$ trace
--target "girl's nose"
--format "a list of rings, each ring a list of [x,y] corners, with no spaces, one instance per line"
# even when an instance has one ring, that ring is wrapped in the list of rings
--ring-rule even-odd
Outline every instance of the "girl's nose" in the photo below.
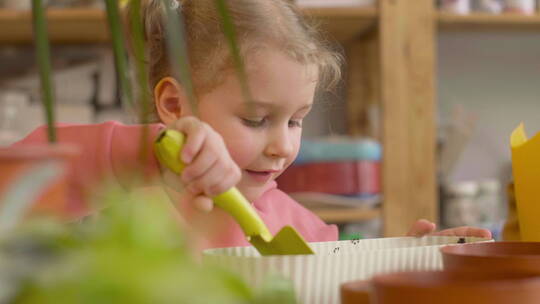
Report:
[[[290,134],[289,128],[277,128],[274,130],[272,130],[267,143],[265,151],[266,155],[273,158],[286,158],[290,156],[294,149],[293,138],[292,134]]]

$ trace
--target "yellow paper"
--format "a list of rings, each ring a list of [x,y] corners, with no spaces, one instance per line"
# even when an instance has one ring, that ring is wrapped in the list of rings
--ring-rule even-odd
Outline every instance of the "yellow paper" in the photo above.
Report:
[[[513,173],[515,182],[515,189],[517,208],[522,241],[540,241],[540,133],[528,141],[523,124],[520,124],[514,131],[511,136],[512,160]]]

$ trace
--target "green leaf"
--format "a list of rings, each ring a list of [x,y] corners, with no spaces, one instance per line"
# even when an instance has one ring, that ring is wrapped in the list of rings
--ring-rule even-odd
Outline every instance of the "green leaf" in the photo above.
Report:
[[[182,85],[192,109],[193,113],[197,116],[197,102],[190,69],[188,49],[186,43],[186,36],[183,16],[178,11],[175,4],[176,0],[161,0],[164,11],[165,25],[170,63],[172,66],[173,75],[179,79]]]
[[[112,46],[115,57],[115,62],[117,73],[119,79],[122,95],[122,101],[124,108],[131,107],[135,107],[131,85],[129,78],[129,74],[128,65],[126,57],[127,53],[125,47],[125,43],[122,30],[117,0],[105,0],[108,22],[112,40]]]
[[[137,84],[139,88],[138,92],[139,94],[138,99],[141,105],[140,122],[144,124],[148,123],[148,115],[150,111],[150,106],[148,75],[147,67],[145,62],[146,58],[144,35],[144,29],[141,20],[142,20],[141,13],[141,0],[130,0],[131,2],[130,6],[131,8],[129,17],[132,36],[132,46],[135,64],[136,78]]]
[[[248,79],[244,64],[243,59],[241,55],[234,24],[230,16],[228,8],[225,0],[215,0],[216,6],[221,19],[224,34],[227,39],[232,57],[235,65],[235,70],[239,79],[241,86],[243,95],[246,102],[250,103],[253,101],[247,81]]]
[[[139,94],[138,98],[140,105],[140,111],[139,122],[145,125],[142,131],[139,148],[139,153],[138,157],[141,164],[145,164],[148,159],[149,131],[148,126],[149,120],[149,116],[151,112],[152,106],[150,98],[150,93],[148,71],[146,63],[146,47],[144,37],[144,30],[142,22],[141,9],[141,0],[130,0],[132,4],[131,3],[129,14],[130,27],[132,35],[132,47],[135,64],[136,79]]]
[[[54,89],[52,83],[49,41],[48,42],[47,24],[45,16],[45,10],[41,0],[32,0],[32,18],[33,22],[34,38],[36,46],[36,57],[39,68],[41,87],[41,92],[45,115],[46,115],[48,140],[52,143],[56,141],[54,109]]]

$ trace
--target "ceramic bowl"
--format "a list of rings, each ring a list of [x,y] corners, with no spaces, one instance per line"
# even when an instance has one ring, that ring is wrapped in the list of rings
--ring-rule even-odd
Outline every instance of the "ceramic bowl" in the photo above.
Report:
[[[532,274],[518,273],[502,273],[439,271],[429,272],[403,272],[377,276],[372,279],[373,290],[372,295],[374,300],[370,304],[394,304],[403,303],[426,304],[479,304],[483,303],[490,304],[506,304],[511,303],[530,304],[537,303],[540,298],[540,277]]]
[[[488,243],[467,244],[441,247],[444,267],[447,270],[475,271],[492,272],[511,272],[540,274],[540,242],[492,242]]]
[[[342,284],[340,288],[341,304],[370,304],[371,282],[367,280],[361,280],[349,282]]]

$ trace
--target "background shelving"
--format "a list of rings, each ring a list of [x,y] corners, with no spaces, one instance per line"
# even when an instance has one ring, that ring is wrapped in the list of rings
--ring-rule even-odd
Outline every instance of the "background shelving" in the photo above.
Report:
[[[106,15],[104,11],[97,9],[49,9],[47,13],[50,38],[53,43],[66,44],[104,43],[108,41],[109,35],[106,23]],[[306,15],[320,21],[323,31],[340,41],[350,40],[376,24],[376,10],[372,8],[330,8],[320,9],[310,8],[303,10]],[[27,44],[32,42],[32,28],[30,12],[24,11],[0,9],[0,43],[7,44]]]
[[[514,14],[502,14],[498,15],[480,14],[460,15],[456,15],[445,13],[438,13],[438,20],[439,28],[443,30],[456,30],[465,31],[490,30],[505,31],[509,30],[528,31],[540,31],[540,16],[538,15],[531,16]]]
[[[381,209],[367,211],[363,209],[347,210],[328,209],[315,211],[327,221],[337,222],[355,221],[382,216],[385,235],[403,235],[413,220],[420,218],[438,220],[437,182],[435,161],[436,131],[436,42],[440,31],[489,31],[493,30],[532,31],[540,30],[540,16],[502,15],[484,15],[476,14],[460,16],[438,12],[433,0],[415,0],[414,6],[407,0],[379,0],[377,8],[305,8],[303,12],[320,23],[322,30],[342,45],[347,56],[347,125],[351,134],[361,135],[365,121],[366,103],[378,103],[381,108],[381,139],[384,149],[383,176],[383,189],[384,201]],[[99,44],[108,42],[108,33],[104,11],[92,9],[52,10],[48,11],[50,36],[53,42],[59,44]],[[0,10],[0,44],[30,44],[32,40],[32,30],[29,12]]]

